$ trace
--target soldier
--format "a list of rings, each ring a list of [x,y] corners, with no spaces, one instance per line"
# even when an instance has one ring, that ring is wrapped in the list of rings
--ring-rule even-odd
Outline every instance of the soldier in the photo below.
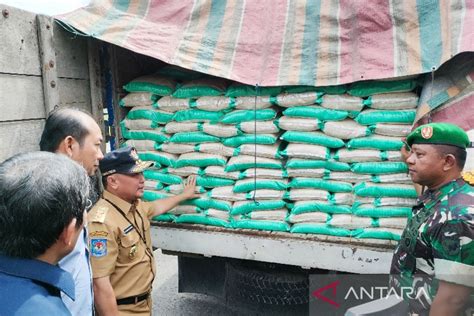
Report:
[[[395,251],[390,274],[398,275],[392,278],[392,284],[398,288],[413,289],[403,292],[409,303],[411,312],[421,315],[458,315],[465,307],[474,286],[474,222],[473,218],[474,188],[460,177],[466,158],[466,149],[470,143],[467,134],[456,125],[445,123],[431,123],[419,127],[407,136],[408,154],[406,161],[412,181],[428,188],[419,198]]]
[[[91,259],[96,309],[100,315],[150,315],[152,306],[150,296],[155,270],[150,232],[150,218],[168,211],[181,202],[198,196],[195,192],[195,178],[190,176],[182,194],[153,202],[145,202],[141,200],[144,188],[144,182],[143,171],[153,163],[140,161],[134,148],[125,147],[108,153],[100,163],[100,169],[102,173],[105,190],[102,197],[89,214],[89,231]]]
[[[98,168],[99,160],[104,158],[100,147],[103,139],[100,127],[89,114],[77,109],[63,108],[53,111],[47,118],[40,142],[40,150],[65,155],[83,166],[89,176],[93,176]],[[93,296],[92,279],[87,246],[87,232],[85,227],[82,235],[79,239],[74,250],[59,262],[59,266],[72,274],[75,282],[76,292],[76,298],[73,302],[67,295],[62,295],[64,302],[73,315],[81,316],[93,314]],[[96,202],[99,195],[93,189],[88,196],[92,203]]]

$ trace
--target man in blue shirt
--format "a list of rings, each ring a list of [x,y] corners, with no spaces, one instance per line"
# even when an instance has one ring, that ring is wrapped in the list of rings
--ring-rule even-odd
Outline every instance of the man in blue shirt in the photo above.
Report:
[[[0,164],[0,315],[71,315],[61,299],[60,292],[75,300],[75,285],[71,274],[56,266],[60,260],[73,250],[87,220],[86,208],[90,202],[88,198],[90,185],[84,168],[65,156],[44,152],[37,152],[17,155]]]
[[[43,151],[47,151],[65,155],[82,165],[92,180],[98,168],[99,162],[103,157],[101,149],[102,139],[101,129],[91,116],[87,113],[77,109],[66,108],[62,108],[52,112],[46,121],[44,129],[41,137],[40,148]],[[88,234],[86,229],[84,228],[74,250],[59,262],[59,266],[63,269],[71,273],[75,283],[76,293],[76,300],[72,301],[67,295],[62,295],[65,304],[74,316],[89,316],[93,314],[93,299],[92,276],[89,258],[88,247]],[[100,193],[92,190],[88,198],[94,203],[99,199]]]

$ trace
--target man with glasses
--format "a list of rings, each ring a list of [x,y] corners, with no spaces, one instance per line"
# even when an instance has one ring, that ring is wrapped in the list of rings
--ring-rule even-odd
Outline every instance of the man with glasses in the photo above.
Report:
[[[195,192],[196,178],[189,177],[182,194],[152,202],[141,201],[144,191],[145,180],[142,172],[153,164],[149,162],[144,162],[140,160],[134,148],[125,147],[106,154],[100,165],[105,190],[102,197],[89,213],[89,226],[90,248],[96,310],[102,315],[150,315],[152,307],[150,295],[155,272],[155,264],[153,256],[150,229],[150,219],[168,211],[184,200],[199,197]]]
[[[79,164],[63,156],[45,152],[37,152],[17,155],[0,164],[0,315],[71,315],[61,298],[60,292],[73,300],[76,294],[73,276],[57,266],[58,262],[74,249],[77,240],[81,238],[84,225],[87,221],[86,207],[88,203],[89,185],[87,174]]]
[[[101,146],[103,140],[101,130],[99,126],[89,114],[78,109],[62,108],[52,112],[47,119],[45,125],[41,138],[40,147],[41,151],[48,151],[67,156],[84,167],[90,177],[94,176],[99,166],[99,162],[103,157]],[[74,250],[67,256],[59,262],[59,266],[72,274],[75,281],[76,293],[76,301],[71,300],[67,295],[63,295],[64,302],[74,316],[93,315],[93,295],[91,271],[87,243],[87,232],[84,227],[82,236],[79,239]],[[89,198],[93,203],[98,199],[99,193],[91,190]]]

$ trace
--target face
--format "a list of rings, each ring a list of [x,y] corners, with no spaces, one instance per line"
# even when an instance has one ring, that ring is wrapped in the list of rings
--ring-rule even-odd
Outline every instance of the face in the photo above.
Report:
[[[443,156],[439,154],[434,146],[426,144],[414,144],[411,148],[406,161],[408,165],[410,175],[413,182],[433,188],[444,181],[445,175],[444,170],[445,160]]]
[[[99,127],[95,121],[90,118],[87,118],[84,123],[87,128],[89,132],[85,138],[81,147],[78,143],[75,147],[72,153],[72,159],[83,165],[89,175],[89,176],[94,175],[99,165],[99,160],[103,159],[103,154],[101,150],[100,146],[102,142],[102,136],[101,131]]]
[[[114,189],[115,189],[115,194],[124,200],[128,201],[128,202],[132,203],[139,198],[143,197],[145,180],[143,173],[138,173],[136,174],[116,174],[112,175],[116,181]]]

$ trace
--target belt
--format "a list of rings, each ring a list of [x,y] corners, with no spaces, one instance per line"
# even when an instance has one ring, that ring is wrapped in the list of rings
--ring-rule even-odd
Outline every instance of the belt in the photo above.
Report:
[[[137,304],[137,303],[147,299],[149,296],[149,292],[135,296],[128,297],[119,299],[116,300],[117,304],[118,305]]]

